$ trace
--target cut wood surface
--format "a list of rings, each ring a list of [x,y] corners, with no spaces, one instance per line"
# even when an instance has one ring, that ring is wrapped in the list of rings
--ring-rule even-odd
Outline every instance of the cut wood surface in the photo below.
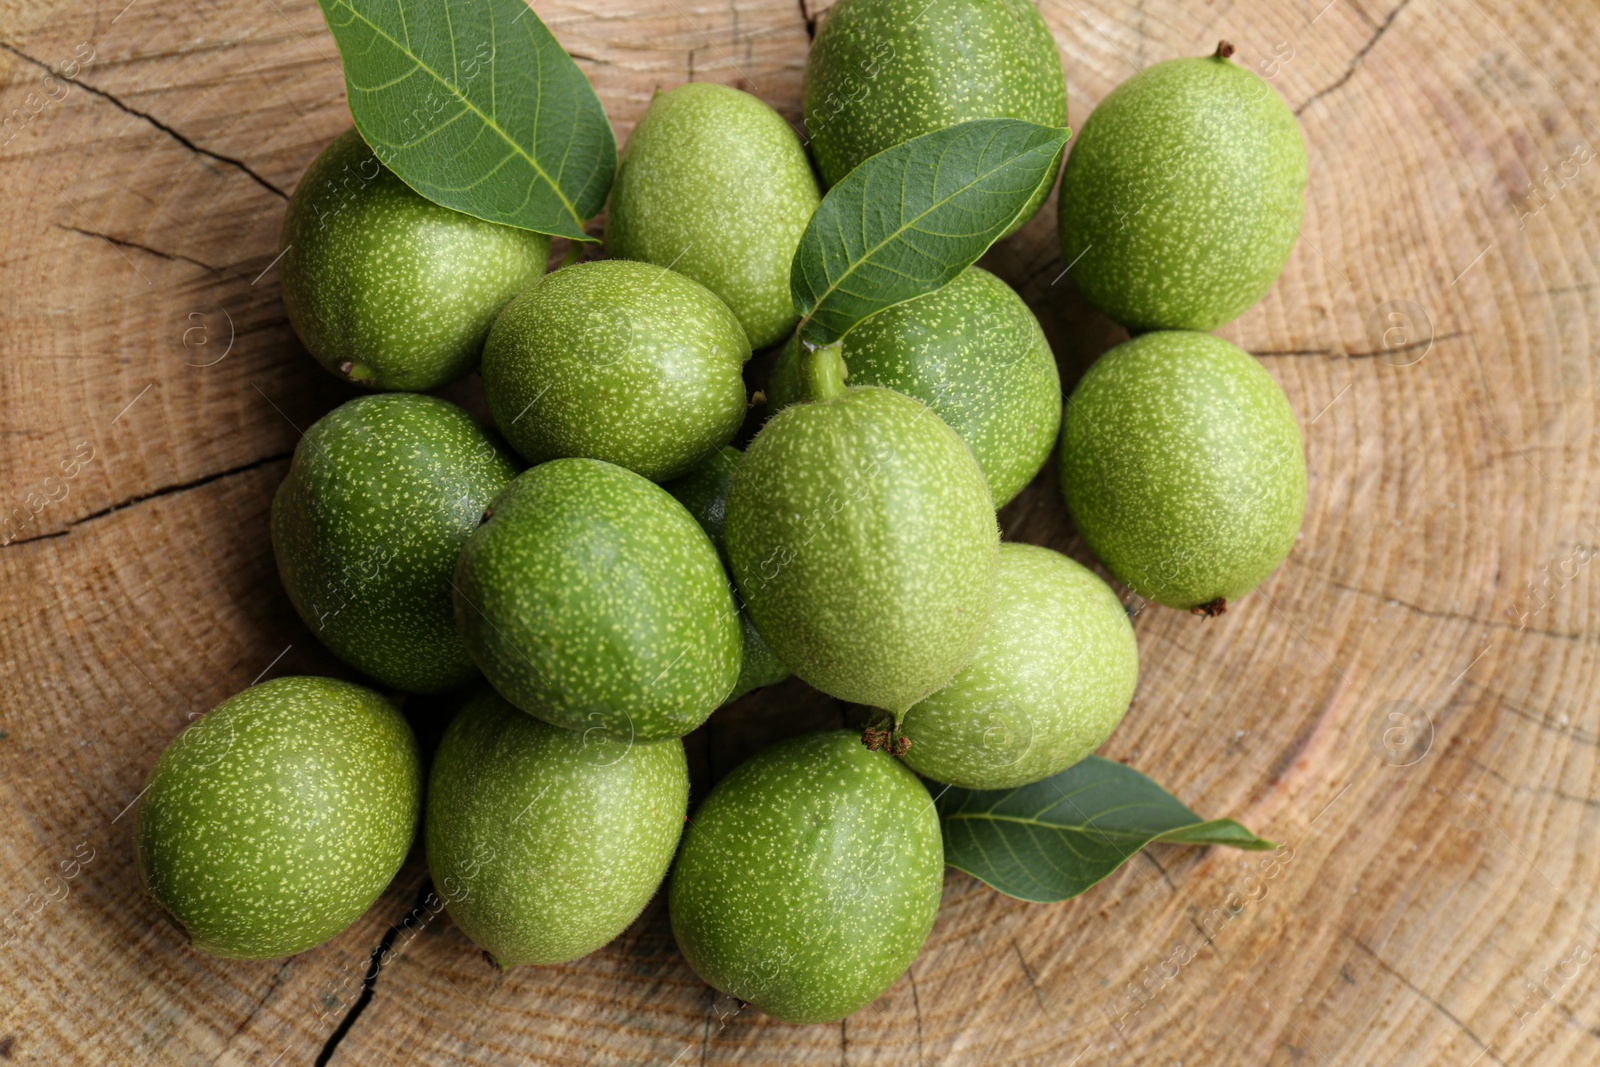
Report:
[[[278,586],[268,538],[268,505],[301,430],[351,394],[300,348],[280,306],[275,257],[286,195],[317,151],[349,124],[336,50],[312,1],[0,0],[0,347],[0,491],[5,519],[0,654],[0,1060],[54,1064],[812,1064],[1559,1065],[1600,1063],[1600,625],[1600,469],[1595,430],[1600,323],[1600,6],[1551,0],[1041,1],[1064,58],[1073,127],[1134,70],[1231,42],[1300,115],[1312,165],[1304,232],[1281,280],[1259,305],[1220,333],[1255,354],[1288,392],[1308,444],[1309,508],[1298,548],[1264,587],[1213,621],[1151,606],[1135,616],[1143,670],[1131,712],[1103,752],[1149,773],[1204,817],[1233,816],[1288,848],[1267,872],[1260,854],[1159,845],[1077,900],[1049,906],[1017,903],[952,870],[933,936],[907,976],[843,1024],[789,1027],[707,990],[676,951],[660,898],[611,946],[571,965],[496,972],[424,897],[429,882],[419,849],[365,919],[321,948],[272,964],[218,961],[194,953],[142,898],[131,857],[129,809],[158,753],[189,720],[261,676],[352,673],[319,647]],[[542,0],[536,10],[593,81],[622,141],[656,88],[713,79],[757,93],[796,123],[808,34],[826,12],[804,0]],[[1096,355],[1126,336],[1077,297],[1057,251],[1053,204],[983,261],[1020,291],[1044,322],[1069,386]],[[770,740],[842,722],[842,707],[795,681],[737,702],[689,738],[697,792]],[[1052,464],[1001,516],[1006,535],[1089,558],[1064,512]],[[438,733],[443,709],[417,700],[408,708],[425,736]]]

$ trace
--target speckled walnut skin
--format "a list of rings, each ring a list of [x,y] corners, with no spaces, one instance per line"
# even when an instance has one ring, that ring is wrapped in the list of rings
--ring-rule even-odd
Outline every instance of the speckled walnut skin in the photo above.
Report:
[[[900,712],[948,681],[976,648],[993,602],[999,531],[984,475],[966,444],[923,403],[888,389],[863,385],[829,399],[796,404],[777,413],[750,444],[729,492],[725,533],[732,569],[751,618],[772,651],[802,679],[840,699]]]
[[[294,955],[328,940],[360,917],[395,876],[411,845],[421,808],[422,768],[417,743],[408,724],[389,700],[364,687],[327,678],[285,677],[248,688],[205,714],[169,745],[151,771],[136,819],[136,861],[144,888],[202,952],[235,959],[268,959]]]
[[[428,860],[434,884],[456,924],[501,966],[560,963],[587,955],[619,935],[641,911],[665,877],[683,828],[688,798],[687,760],[680,740],[623,744],[600,735],[551,726],[521,712],[485,686],[466,703],[442,738],[429,779],[426,833]]]
[[[821,196],[802,145],[787,122],[757,97],[717,83],[691,83],[656,95],[629,137],[613,184],[606,224],[606,240],[610,256],[666,266],[705,285],[734,311],[755,350],[779,343],[798,321],[789,284],[791,264],[801,237]]]
[[[525,471],[492,503],[487,521],[468,539],[455,576],[456,617],[471,655],[496,689],[519,708],[552,724],[628,742],[680,737],[701,724],[730,693],[739,674],[742,642],[734,596],[714,546],[693,517],[662,488],[621,467],[591,459],[561,459]]]
[[[1009,286],[988,272],[973,266],[933,293],[886,308],[857,324],[842,339],[842,353],[851,385],[876,385],[902,392],[930,406],[973,449],[998,509],[1015,497],[1041,469],[1055,445],[1061,415],[1061,386],[1054,355],[1034,314]],[[780,354],[767,386],[768,405],[777,410],[798,399],[798,345],[792,341]]]
[[[549,236],[481,220],[427,201],[384,167],[353,128],[333,141],[310,165],[291,197],[280,235],[283,302],[297,335],[320,364],[340,377],[377,390],[429,391],[463,376],[477,365],[483,341],[497,312],[513,295],[542,276],[549,253]]]
[[[1061,442],[1061,482],[1069,510],[1090,550],[1120,581],[1141,596],[1168,606],[1214,614],[1261,583],[1286,558],[1299,532],[1306,496],[1306,465],[1299,431],[1289,402],[1273,378],[1246,353],[1213,335],[1187,331],[1163,331],[1141,336],[1108,351],[1085,374],[1066,405]]]
[[[742,456],[738,449],[728,446],[713,454],[681,477],[662,485],[697,519],[727,564],[724,532],[727,496]],[[740,618],[743,646],[739,679],[726,700],[730,702],[755,689],[774,684],[790,677],[791,673],[770,650],[750,619],[747,611],[741,610]]]
[[[1210,331],[1242,314],[1267,292],[1288,260],[1303,219],[1308,160],[1297,122],[1278,94],[1261,77],[1221,56],[1165,61],[1135,75],[1104,98],[1079,131],[1063,173],[1058,209],[1061,254],[1081,292],[1107,315],[1133,330],[1184,329]]]
[[[1126,713],[1138,678],[1137,641],[1121,601],[1102,579],[1070,558],[1040,546],[1007,543],[1001,545],[997,603],[979,650],[949,684],[911,708],[899,723],[899,734],[911,742],[902,758],[914,771],[935,781],[973,790],[1010,789],[1046,778],[1078,762],[1107,739]]]
[[[715,787],[691,818],[671,881],[669,910],[676,941],[690,965],[709,985],[787,1023],[835,1022],[868,1004],[904,974],[927,938],[940,902],[944,863],[941,833],[932,800],[916,776],[889,755],[864,748],[859,734],[839,731],[801,737],[769,748],[736,768]]]
[[[557,271],[512,301],[497,318],[485,346],[482,369],[485,399],[498,428],[531,464],[564,457],[593,458],[620,465],[658,482],[674,478],[731,440],[748,410],[742,370],[752,351],[735,314],[704,285],[664,267],[626,260],[585,262]]]
[[[272,539],[279,575],[297,612],[316,636],[340,658],[387,685],[407,692],[438,693],[468,682],[479,674],[456,627],[450,583],[461,549],[481,521],[483,511],[517,473],[515,459],[463,410],[437,397],[396,393],[355,398],[322,418],[304,434],[272,507]]]
[[[825,185],[831,186],[872,155],[923,134],[976,118],[1013,118],[1053,127],[1065,127],[1067,114],[1066,84],[1054,37],[1029,0],[967,0],[931,3],[927,0],[839,0],[824,17],[808,55],[802,91],[803,119]],[[1055,181],[1054,165],[1008,232],[1013,232],[1037,212]]]

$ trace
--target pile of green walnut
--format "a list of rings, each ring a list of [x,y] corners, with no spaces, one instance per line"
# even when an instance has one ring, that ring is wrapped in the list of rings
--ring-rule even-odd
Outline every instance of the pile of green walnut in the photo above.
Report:
[[[382,165],[355,129],[333,140],[303,176],[282,223],[282,298],[303,345],[331,372],[373,390],[329,412],[305,433],[272,506],[272,541],[284,589],[309,629],[372,686],[314,677],[279,678],[244,690],[199,719],[160,756],[138,812],[137,861],[148,893],[201,951],[244,960],[281,957],[321,944],[360,917],[397,873],[421,822],[434,884],[458,927],[501,966],[566,962],[598,949],[627,928],[669,876],[670,923],[688,963],[711,985],[783,1021],[836,1021],[869,1003],[906,971],[929,933],[940,901],[945,854],[929,783],[1008,790],[1063,771],[1106,741],[1130,705],[1139,666],[1134,632],[1120,595],[1083,565],[1047,548],[1000,542],[996,515],[1058,451],[1061,486],[1082,539],[1108,572],[1141,599],[1213,616],[1265,579],[1293,547],[1305,503],[1305,461],[1293,412],[1277,384],[1248,354],[1207,333],[1259,300],[1286,262],[1301,218],[1307,159],[1294,118],[1262,80],[1218,53],[1153,65],[1108,95],[1083,128],[1063,170],[1058,210],[1062,253],[1082,294],[1138,335],[1104,354],[1066,400],[1046,335],[1016,292],[982,269],[870,316],[826,347],[799,340],[790,265],[826,184],[907,139],[971,119],[1010,118],[1063,127],[1067,97],[1055,40],[1025,0],[840,0],[820,27],[804,77],[810,144],[755,96],[711,83],[658,92],[625,145],[610,194],[605,257],[545,273],[551,238],[462,214],[423,198]],[[828,696],[878,710],[872,728],[791,739],[738,766],[690,811],[684,736],[736,697],[794,675]],[[428,769],[395,694],[465,693]],[[479,369],[492,428],[428,392]],[[752,351],[780,347],[768,387],[752,399],[743,375]],[[1054,168],[1008,229],[1020,227],[1046,200]],[[764,423],[743,452],[730,446],[751,412]],[[869,60],[894,76],[862,80]]]

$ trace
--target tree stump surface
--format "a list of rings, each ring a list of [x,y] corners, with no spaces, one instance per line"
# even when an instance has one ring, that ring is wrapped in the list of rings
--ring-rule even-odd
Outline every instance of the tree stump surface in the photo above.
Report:
[[[1599,7],[1514,0],[1236,0],[1041,0],[1065,62],[1073,126],[1134,70],[1230,42],[1299,113],[1312,163],[1304,232],[1280,282],[1222,335],[1254,353],[1284,387],[1301,421],[1312,476],[1303,537],[1284,567],[1217,620],[1151,607],[1135,616],[1143,669],[1133,708],[1103,753],[1141,768],[1206,817],[1232,816],[1288,847],[1268,873],[1258,853],[1156,846],[1073,902],[1021,904],[951,870],[934,933],[909,975],[840,1025],[789,1027],[706,989],[676,952],[660,897],[614,944],[572,965],[495,972],[450,921],[429,911],[420,847],[366,917],[326,945],[283,962],[239,963],[201,957],[143,901],[131,858],[130,809],[157,754],[189,720],[262,676],[307,673],[352,677],[297,619],[276,579],[267,510],[302,429],[354,393],[313,364],[286,323],[274,264],[285,197],[318,150],[349,124],[338,57],[315,3],[0,0],[0,213],[6,232],[0,305],[0,491],[14,527],[2,552],[0,839],[0,1060],[57,1064],[823,1064],[1550,1065],[1600,1063],[1600,848],[1600,673],[1596,407],[1600,320]],[[806,1],[543,0],[536,10],[593,81],[623,141],[655,88],[713,79],[757,93],[796,123],[808,33],[826,12]],[[1095,356],[1126,336],[1073,293],[1054,238],[1054,202],[983,261],[1020,291],[1044,322],[1069,388]],[[737,702],[688,739],[697,791],[770,740],[843,722],[842,707],[794,681]],[[1000,516],[1006,535],[1089,558],[1064,512],[1052,465]],[[410,709],[426,737],[443,713],[417,700]]]

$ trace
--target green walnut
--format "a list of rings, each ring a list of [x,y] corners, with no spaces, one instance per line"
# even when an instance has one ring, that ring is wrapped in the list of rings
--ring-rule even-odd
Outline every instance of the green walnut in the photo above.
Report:
[[[1058,212],[1061,251],[1081,292],[1110,317],[1134,330],[1183,329],[1209,331],[1237,317],[1266,294],[1288,260],[1303,219],[1307,156],[1295,116],[1261,77],[1229,61],[1232,47],[1224,43],[1212,57],[1171,60],[1146,68],[1108,94],[1084,124],[1063,173]]]
[[[688,776],[684,747],[677,738],[649,743],[618,743],[599,733],[561,729],[527,716],[487,688],[472,696],[447,729],[435,756],[429,781],[425,837],[429,864],[435,886],[454,922],[500,966],[561,963],[582,957],[611,941],[634,920],[662,883],[678,844],[687,808]]]
[[[136,863],[145,891],[204,953],[235,959],[272,959],[306,951],[343,931],[369,908],[396,874],[412,843],[421,807],[422,769],[417,743],[404,718],[387,699],[364,687],[328,678],[286,677],[255,685],[230,698],[194,722],[167,747],[151,771],[136,817]]]
[[[1137,681],[1138,647],[1126,611],[1114,592],[1091,571],[1063,555],[1042,547],[1010,543],[1001,545],[996,606],[979,650],[948,685],[909,709],[897,731],[911,742],[901,758],[916,772],[938,782],[974,790],[1010,789],[1049,777],[1080,761],[1107,739],[1126,713]]]
[[[999,534],[987,483],[967,444],[928,407],[904,394],[874,386],[845,388],[837,345],[804,352],[800,368],[809,400],[778,411],[751,443],[727,497],[725,536],[732,570],[751,619],[777,658],[806,682],[839,699],[882,707],[898,714],[949,681],[979,644],[994,599]]]
[[[841,340],[850,385],[878,385],[904,393],[926,404],[970,446],[986,477],[997,509],[1014,498],[1043,467],[1056,441],[1061,415],[1060,380],[1053,353],[1034,314],[1009,286],[988,272],[973,266],[933,293],[883,309],[856,325]],[[780,355],[767,390],[768,403],[775,409],[794,401],[798,390],[798,341],[791,341]]]
[[[824,183],[832,186],[868,157],[911,139],[964,121],[989,118],[1015,118],[1053,127],[1065,127],[1067,114],[1066,86],[1056,42],[1032,2],[1023,0],[839,0],[825,16],[808,53],[802,91],[804,121]],[[1053,166],[1008,232],[1016,230],[1038,211],[1056,178]]]
[[[273,502],[271,528],[279,575],[297,612],[320,640],[342,659],[388,686],[409,692],[436,693],[461,685],[478,674],[455,624],[450,584],[460,552],[489,504],[517,473],[511,457],[468,413],[443,399],[413,394],[386,394],[356,398],[323,417],[306,432]]]
[[[724,532],[727,496],[743,453],[729,445],[709,456],[683,476],[663,485],[695,518],[711,539],[726,563]],[[740,617],[743,645],[739,678],[727,699],[729,703],[755,689],[774,684],[788,678],[791,673],[774,655],[756,630],[746,611],[741,610]]]
[[[797,320],[790,288],[791,264],[801,236],[821,197],[803,147],[786,121],[757,97],[723,85],[700,81],[657,94],[631,134],[620,159],[607,213],[606,238],[611,256],[666,266],[705,285],[733,310],[754,348],[766,348],[781,341]]]
[[[776,656],[764,642],[747,612],[741,612],[740,619],[743,648],[740,673],[733,689],[725,702],[730,702],[756,689],[775,684],[791,677],[792,673]]]
[[[744,419],[747,403],[741,371],[752,350],[735,314],[704,285],[664,267],[623,260],[586,262],[559,270],[512,301],[494,322],[484,349],[482,371],[485,400],[499,430],[531,464],[568,456],[605,460],[659,481],[677,476],[730,440]]]
[[[708,984],[784,1022],[813,1023],[839,1020],[871,1002],[907,971],[930,931],[940,901],[944,859],[939,821],[927,791],[913,774],[885,753],[864,748],[860,735],[839,731],[801,737],[768,749],[734,769],[705,799],[689,824],[670,884],[669,909],[674,935],[689,964]]]
[[[470,654],[493,686],[518,708],[556,726],[600,733],[622,742],[677,738],[698,726],[731,693],[740,670],[741,638],[737,609],[717,550],[692,516],[662,488],[623,468],[591,459],[561,459],[521,473],[492,503],[486,520],[468,540],[454,576],[456,617]]]
[[[1061,442],[1061,482],[1068,507],[1087,545],[1114,576],[1140,596],[1168,606],[1214,615],[1264,580],[1286,558],[1299,532],[1306,495],[1306,468],[1300,435],[1289,402],[1273,378],[1245,352],[1209,334],[1164,330],[1140,336],[1107,352],[1085,374],[1066,405]]]
[[[280,236],[283,301],[294,329],[310,353],[329,371],[358,384],[381,390],[427,391],[464,376],[476,366],[486,334],[503,304],[542,275],[549,255],[550,236],[485,221],[441,206],[417,194],[382,164],[353,128],[333,141],[311,164],[290,198]]]

